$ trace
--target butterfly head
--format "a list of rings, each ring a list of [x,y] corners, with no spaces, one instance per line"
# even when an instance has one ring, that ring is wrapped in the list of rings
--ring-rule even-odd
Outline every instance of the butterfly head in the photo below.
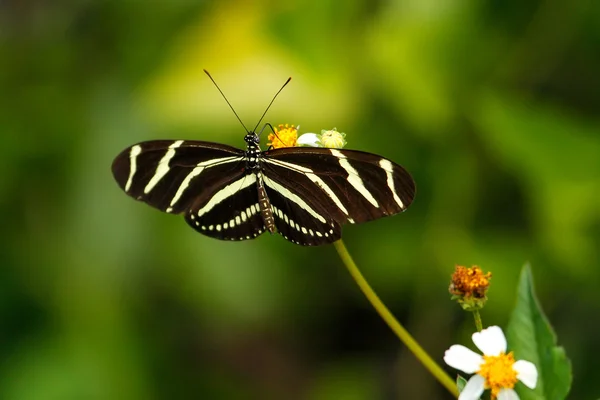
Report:
[[[245,135],[244,139],[247,144],[250,148],[251,145],[252,147],[257,146],[259,145],[260,139],[258,134],[254,132],[249,132]]]

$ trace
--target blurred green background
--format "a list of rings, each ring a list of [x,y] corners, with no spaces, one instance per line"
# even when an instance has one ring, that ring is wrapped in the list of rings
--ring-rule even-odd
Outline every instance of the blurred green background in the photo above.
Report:
[[[405,214],[345,229],[344,240],[365,275],[386,303],[438,362],[451,343],[471,344],[472,318],[450,301],[447,289],[454,264],[477,265],[493,273],[490,301],[482,314],[484,325],[506,325],[513,304],[519,268],[530,260],[542,304],[574,364],[573,399],[597,398],[600,344],[600,4],[593,0],[487,1],[388,0],[232,1],[38,1],[0,0],[0,399],[18,399],[414,399],[451,398],[399,342],[370,307],[330,246],[305,249],[269,235],[244,243],[223,243],[197,234],[178,217],[163,214],[125,196],[113,180],[109,166],[119,151],[138,141],[154,139],[192,139],[216,141],[242,147],[245,133],[202,69],[209,69],[247,126],[254,126],[270,99],[288,76],[294,77],[267,115],[268,122],[300,124],[302,133],[335,127],[347,133],[348,147],[382,154],[405,166],[417,181],[417,199]]]

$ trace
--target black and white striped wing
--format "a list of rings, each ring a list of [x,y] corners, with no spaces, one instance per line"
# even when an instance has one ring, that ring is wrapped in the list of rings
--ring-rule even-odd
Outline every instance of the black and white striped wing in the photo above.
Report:
[[[208,200],[199,201],[192,206],[185,217],[187,223],[199,232],[211,237],[223,240],[246,240],[255,238],[264,232],[266,228],[259,208],[256,176],[253,172],[243,175],[212,193]]]
[[[157,140],[139,143],[126,149],[115,158],[112,167],[113,174],[120,187],[130,196],[162,211],[177,214],[187,211],[194,204],[200,202],[226,184],[240,178],[244,172],[244,152],[233,147],[209,142]]]
[[[281,176],[272,173],[272,168],[266,167],[263,176],[264,186],[271,205],[272,212],[277,230],[284,238],[296,244],[312,246],[330,243],[337,240],[341,237],[341,226],[327,207],[328,203],[322,196],[316,187],[309,187],[303,186],[306,182],[302,179],[292,178],[284,182],[280,180]]]
[[[159,140],[139,143],[126,149],[115,158],[112,167],[113,174],[120,187],[130,196],[162,211],[176,214],[185,213],[185,218],[189,225],[205,235],[225,240],[241,240],[255,237],[264,231],[264,225],[254,206],[257,200],[255,175],[246,175],[244,151],[230,146],[210,142],[192,141],[171,141]]]
[[[265,186],[272,204],[277,228],[288,240],[305,245],[318,245],[333,242],[341,237],[341,226],[347,223],[360,223],[402,212],[411,204],[415,193],[415,186],[411,176],[405,169],[389,160],[377,155],[359,151],[317,148],[284,148],[264,152],[262,161]]]

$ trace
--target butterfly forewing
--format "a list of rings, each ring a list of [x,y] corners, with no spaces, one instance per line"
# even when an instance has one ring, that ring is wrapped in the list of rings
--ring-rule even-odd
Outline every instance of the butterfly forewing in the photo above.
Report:
[[[415,190],[414,183],[410,175],[405,169],[389,160],[374,154],[358,151],[320,148],[285,148],[264,152],[264,173],[272,180],[293,190],[296,195],[304,199],[310,199],[311,203],[320,203],[331,218],[341,225],[347,223],[359,223],[399,213],[405,210],[412,202]]]
[[[141,142],[124,150],[114,161],[112,167],[113,174],[119,185],[128,195],[166,212],[179,213],[185,211],[194,203],[203,201],[228,183],[244,175],[244,152],[233,147],[209,142],[191,141],[161,141]]]

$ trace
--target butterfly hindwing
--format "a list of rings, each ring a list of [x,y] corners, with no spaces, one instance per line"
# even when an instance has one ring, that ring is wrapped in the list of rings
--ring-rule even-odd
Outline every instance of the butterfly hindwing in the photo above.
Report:
[[[238,179],[228,184],[223,186],[204,201],[200,201],[192,206],[185,216],[186,222],[197,231],[205,235],[222,240],[231,240],[235,241],[252,239],[265,232],[265,225],[259,209],[257,187],[255,174],[250,173],[242,176]]]
[[[267,194],[271,205],[276,228],[285,239],[297,244],[314,246],[333,242],[341,237],[341,226],[333,217],[319,196],[305,196],[306,190],[299,189],[295,180],[289,181],[285,186],[265,175],[263,179]]]

